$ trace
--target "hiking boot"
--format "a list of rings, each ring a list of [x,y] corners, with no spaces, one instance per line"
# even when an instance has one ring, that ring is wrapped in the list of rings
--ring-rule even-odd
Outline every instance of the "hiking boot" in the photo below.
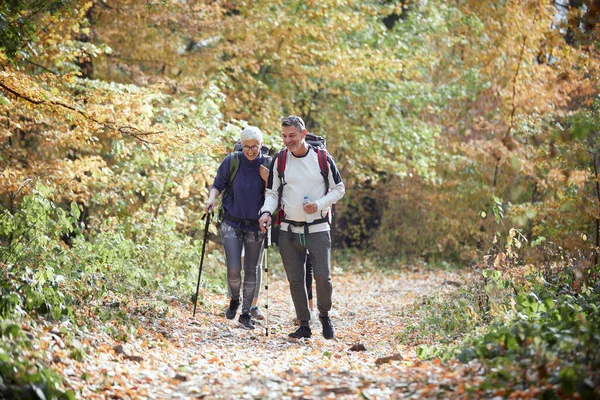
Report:
[[[298,339],[303,338],[310,338],[312,333],[310,327],[304,326],[300,326],[297,330],[289,334],[289,337]]]
[[[265,317],[257,306],[253,306],[250,310],[250,314],[254,319],[259,320],[264,320],[265,318]]]
[[[231,298],[229,307],[226,311],[226,317],[227,319],[231,319],[235,318],[236,313],[240,303],[239,299],[232,299]]]
[[[241,327],[248,330],[252,330],[255,329],[255,325],[250,316],[248,313],[244,313],[242,314],[241,314],[238,320],[239,323]]]
[[[335,336],[335,330],[331,320],[328,316],[324,317],[320,316],[319,319],[322,325],[322,329],[323,337],[326,339],[333,339]]]

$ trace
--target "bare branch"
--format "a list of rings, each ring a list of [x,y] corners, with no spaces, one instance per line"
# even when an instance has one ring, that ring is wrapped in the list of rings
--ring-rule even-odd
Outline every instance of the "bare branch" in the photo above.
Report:
[[[76,112],[86,119],[91,121],[109,130],[116,131],[124,135],[129,135],[141,142],[148,144],[155,144],[157,143],[142,138],[142,136],[148,136],[156,134],[161,132],[152,132],[142,131],[136,127],[126,126],[116,127],[105,122],[102,122],[90,116],[83,111],[70,105],[58,101],[52,100],[47,101],[43,100],[37,100],[20,93],[0,82],[0,87],[17,97],[23,100],[36,105],[44,105],[48,104],[61,107]]]
[[[24,60],[28,63],[34,66],[42,69],[57,76],[60,75],[59,73],[48,68],[44,66],[30,60]]]

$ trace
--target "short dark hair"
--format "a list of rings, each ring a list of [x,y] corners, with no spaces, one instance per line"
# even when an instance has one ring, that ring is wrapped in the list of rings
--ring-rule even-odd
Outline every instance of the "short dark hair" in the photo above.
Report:
[[[305,124],[301,117],[293,115],[284,118],[282,118],[282,127],[289,126],[293,126],[297,128],[299,132],[300,132],[305,129]]]

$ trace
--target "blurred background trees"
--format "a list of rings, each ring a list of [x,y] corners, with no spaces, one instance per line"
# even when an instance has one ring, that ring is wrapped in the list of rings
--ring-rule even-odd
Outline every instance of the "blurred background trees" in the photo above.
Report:
[[[598,241],[598,43],[598,2],[520,1],[505,2],[377,1],[169,2],[36,0],[3,4],[0,93],[1,201],[5,213],[17,213],[24,197],[39,183],[52,187],[56,204],[77,203],[84,235],[124,226],[129,235],[139,234],[150,221],[163,217],[175,222],[176,233],[195,234],[208,188],[216,167],[245,124],[260,126],[273,150],[280,147],[279,118],[292,113],[304,116],[310,130],[325,137],[348,185],[348,194],[336,209],[336,246],[435,260],[449,260],[467,264],[505,244],[489,244],[515,227],[526,241],[566,254],[594,257]],[[524,245],[523,255],[540,258],[540,253]]]

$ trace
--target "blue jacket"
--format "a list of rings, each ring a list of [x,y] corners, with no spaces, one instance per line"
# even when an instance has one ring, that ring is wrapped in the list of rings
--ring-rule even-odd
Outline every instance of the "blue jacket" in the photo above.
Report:
[[[259,212],[264,202],[264,198],[265,184],[259,174],[259,169],[264,157],[262,153],[254,160],[249,160],[240,151],[240,164],[239,169],[232,184],[232,188],[228,189],[226,195],[222,199],[225,215],[229,215],[234,217],[246,220],[252,220],[252,223],[246,224],[225,219],[223,222],[237,229],[254,232],[259,230],[258,222]],[[217,173],[211,188],[216,188],[221,194],[229,185],[231,154],[228,154],[218,168]]]

